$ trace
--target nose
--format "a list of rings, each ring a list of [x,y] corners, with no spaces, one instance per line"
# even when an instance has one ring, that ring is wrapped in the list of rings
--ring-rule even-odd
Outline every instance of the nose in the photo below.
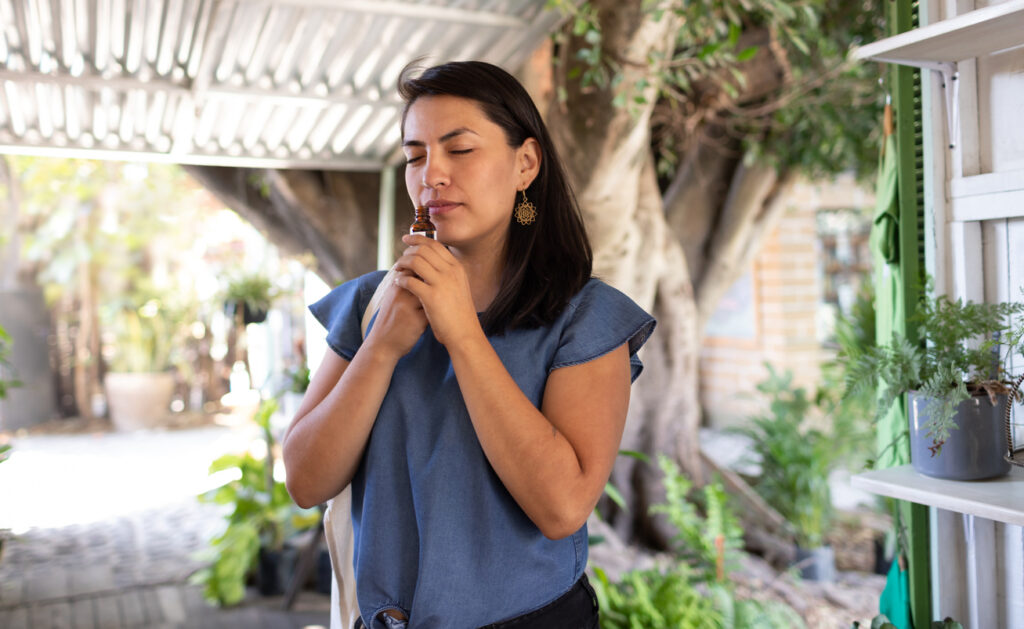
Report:
[[[442,157],[435,154],[424,158],[426,162],[424,166],[422,183],[423,187],[432,189],[448,185],[450,181],[447,168]]]

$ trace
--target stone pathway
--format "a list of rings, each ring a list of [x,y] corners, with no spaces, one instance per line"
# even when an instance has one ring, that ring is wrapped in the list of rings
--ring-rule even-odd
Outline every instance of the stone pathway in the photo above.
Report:
[[[254,434],[248,425],[213,426],[177,431],[30,436],[13,439],[14,455],[0,467],[0,526],[6,539],[0,564],[0,628],[146,628],[241,627],[294,628],[329,625],[329,596],[306,589],[289,612],[281,609],[282,597],[261,597],[252,591],[240,605],[220,610],[203,601],[200,586],[188,584],[188,577],[204,563],[199,555],[211,537],[223,529],[224,506],[200,504],[194,496],[212,485],[206,471],[211,461],[226,452],[244,447]]]

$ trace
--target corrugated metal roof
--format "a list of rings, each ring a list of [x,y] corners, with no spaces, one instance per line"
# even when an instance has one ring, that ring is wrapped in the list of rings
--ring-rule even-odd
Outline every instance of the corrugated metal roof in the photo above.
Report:
[[[95,0],[0,0],[0,152],[149,160],[215,165],[373,170],[396,160],[401,102],[395,92],[396,78],[406,62],[426,54],[428,63],[478,58],[515,70],[558,23],[561,15],[546,8],[543,0]]]

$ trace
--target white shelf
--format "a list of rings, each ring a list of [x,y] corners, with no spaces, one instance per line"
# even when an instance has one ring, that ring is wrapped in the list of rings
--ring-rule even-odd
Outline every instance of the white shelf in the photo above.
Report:
[[[920,67],[934,68],[935,64],[952,63],[1024,45],[1024,0],[1012,0],[998,4],[978,9],[862,46],[851,53],[855,59],[881,61]]]
[[[894,498],[1020,526],[1024,526],[1024,468],[1012,466],[1010,474],[1001,478],[981,481],[953,481],[934,478],[918,474],[909,464],[903,466],[866,472],[851,477],[851,483],[853,487],[875,494]]]

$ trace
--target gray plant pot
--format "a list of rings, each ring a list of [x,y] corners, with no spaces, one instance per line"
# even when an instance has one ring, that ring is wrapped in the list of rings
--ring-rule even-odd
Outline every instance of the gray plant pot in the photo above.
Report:
[[[1007,400],[1005,395],[997,396],[997,403],[993,405],[987,394],[976,395],[960,404],[954,417],[954,421],[958,428],[951,431],[950,436],[942,446],[940,453],[934,457],[930,448],[933,444],[925,425],[930,417],[925,412],[928,398],[913,392],[908,393],[911,455],[911,461],[915,470],[924,475],[951,480],[979,480],[1003,476],[1009,472],[1010,465],[1004,458],[1007,447],[1003,417]]]
[[[830,546],[822,546],[815,548],[808,549],[797,547],[794,564],[799,570],[802,579],[817,582],[834,582],[836,577],[834,549]]]

